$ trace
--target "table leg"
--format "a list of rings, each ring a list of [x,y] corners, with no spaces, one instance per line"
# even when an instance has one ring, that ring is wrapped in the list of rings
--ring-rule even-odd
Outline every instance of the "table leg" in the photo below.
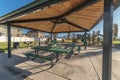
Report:
[[[56,62],[59,61],[59,53],[56,53]]]
[[[71,48],[72,51],[72,55],[73,53],[73,47],[71,47],[72,49]]]
[[[37,49],[35,49],[35,54],[37,54]]]

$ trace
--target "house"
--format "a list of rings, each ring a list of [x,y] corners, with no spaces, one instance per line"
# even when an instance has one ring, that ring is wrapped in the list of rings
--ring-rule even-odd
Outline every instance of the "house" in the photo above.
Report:
[[[11,29],[11,36],[16,37],[21,37],[22,35],[22,29],[13,27]],[[0,25],[0,36],[7,36],[7,27],[4,25]]]
[[[28,37],[40,38],[44,38],[44,33],[39,31],[28,31],[25,35]]]

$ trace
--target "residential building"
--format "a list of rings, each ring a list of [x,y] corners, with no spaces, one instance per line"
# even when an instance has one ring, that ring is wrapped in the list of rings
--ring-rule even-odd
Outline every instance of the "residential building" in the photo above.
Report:
[[[11,36],[16,37],[21,37],[22,35],[22,30],[20,28],[12,27],[11,30]],[[0,36],[7,36],[7,27],[4,25],[0,25]]]
[[[25,34],[27,37],[41,38],[44,38],[44,33],[39,31],[30,31]]]

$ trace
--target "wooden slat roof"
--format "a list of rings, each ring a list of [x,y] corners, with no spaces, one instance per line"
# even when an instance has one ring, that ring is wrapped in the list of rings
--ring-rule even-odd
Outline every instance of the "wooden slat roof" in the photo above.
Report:
[[[41,8],[34,11],[30,13],[10,19],[8,22],[13,26],[25,28],[31,29],[38,30],[45,32],[50,32],[48,33],[54,32],[52,33],[67,32],[73,32],[88,31],[95,26],[95,25],[101,18],[103,14],[104,2],[104,0],[72,0],[64,0],[64,1],[54,4],[45,7],[41,9]]]

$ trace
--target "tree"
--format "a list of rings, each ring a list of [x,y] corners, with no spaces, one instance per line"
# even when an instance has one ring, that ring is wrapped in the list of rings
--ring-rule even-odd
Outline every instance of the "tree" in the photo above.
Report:
[[[98,44],[99,46],[100,38],[99,37],[100,31],[99,29],[97,33],[98,37]]]
[[[113,25],[112,31],[112,35],[114,40],[115,41],[118,35],[118,26],[115,22]]]
[[[58,34],[59,33],[54,33],[53,36],[54,34],[54,39],[56,39],[56,38]]]
[[[67,36],[69,40],[70,38],[70,32],[68,32],[68,36]]]

